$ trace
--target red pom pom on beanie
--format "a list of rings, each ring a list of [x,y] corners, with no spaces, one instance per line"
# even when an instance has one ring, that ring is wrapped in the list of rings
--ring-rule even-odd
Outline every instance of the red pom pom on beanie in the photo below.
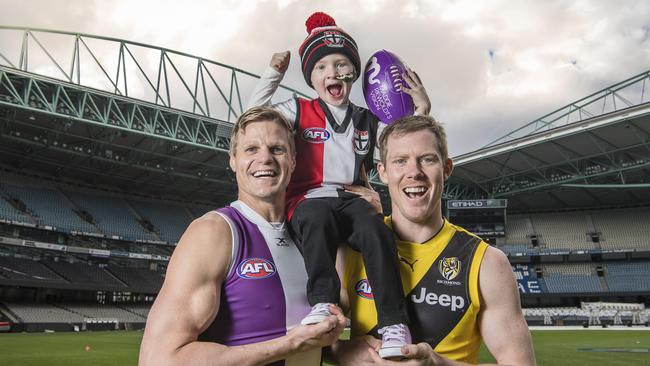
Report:
[[[307,19],[305,24],[307,29],[307,33],[311,33],[314,28],[329,26],[336,26],[335,20],[329,15],[323,12],[315,12]]]

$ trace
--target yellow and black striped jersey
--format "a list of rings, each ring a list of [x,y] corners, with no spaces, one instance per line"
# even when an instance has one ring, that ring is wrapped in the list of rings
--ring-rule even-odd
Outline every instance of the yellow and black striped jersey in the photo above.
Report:
[[[425,342],[429,343],[435,351],[453,360],[476,363],[481,341],[478,320],[480,301],[478,283],[480,265],[488,245],[478,237],[445,220],[443,227],[434,237],[423,243],[417,243],[402,241],[396,238],[397,249],[399,258],[401,279],[406,297],[410,321],[410,328],[414,343]],[[377,336],[377,316],[370,284],[367,279],[361,254],[351,249],[347,251],[344,284],[350,300],[352,324],[352,336],[371,334]],[[391,217],[385,217],[385,224],[392,226]]]

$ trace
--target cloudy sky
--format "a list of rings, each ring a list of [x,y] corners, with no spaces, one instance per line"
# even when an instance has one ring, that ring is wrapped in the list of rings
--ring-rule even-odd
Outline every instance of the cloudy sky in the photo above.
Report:
[[[303,22],[314,11],[326,11],[359,43],[362,61],[375,51],[384,48],[396,53],[421,75],[432,102],[432,114],[447,126],[452,156],[469,152],[542,115],[619,81],[650,69],[650,1],[445,1],[333,0],[329,1],[263,0],[230,1],[220,0],[149,1],[141,0],[21,0],[0,0],[0,25],[14,25],[63,30],[119,38],[173,49],[224,63],[258,74],[262,72],[273,52],[290,50],[295,58],[284,81],[289,85],[311,95],[311,91],[304,83],[296,60],[298,46],[307,35]],[[365,105],[358,82],[351,97],[355,103]]]

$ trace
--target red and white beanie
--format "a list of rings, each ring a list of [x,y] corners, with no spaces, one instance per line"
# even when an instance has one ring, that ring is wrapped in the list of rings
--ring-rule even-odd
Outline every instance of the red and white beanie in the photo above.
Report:
[[[308,35],[299,48],[299,52],[301,59],[301,67],[306,82],[311,88],[311,73],[317,61],[328,55],[338,53],[347,56],[355,67],[355,81],[360,73],[360,59],[356,42],[350,35],[337,26],[333,18],[327,14],[322,12],[316,12],[307,19],[306,24]]]

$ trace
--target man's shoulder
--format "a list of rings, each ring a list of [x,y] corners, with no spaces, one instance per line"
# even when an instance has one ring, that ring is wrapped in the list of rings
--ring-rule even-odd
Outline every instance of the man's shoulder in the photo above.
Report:
[[[467,235],[478,240],[482,243],[486,245],[488,245],[481,237],[469,231],[463,227],[452,223],[447,220],[445,220],[449,226],[450,225],[457,233],[463,233],[461,234]]]
[[[216,211],[210,211],[192,221],[183,234],[178,246],[199,248],[202,250],[218,250],[214,243],[221,242],[230,237],[231,226],[224,217]]]

